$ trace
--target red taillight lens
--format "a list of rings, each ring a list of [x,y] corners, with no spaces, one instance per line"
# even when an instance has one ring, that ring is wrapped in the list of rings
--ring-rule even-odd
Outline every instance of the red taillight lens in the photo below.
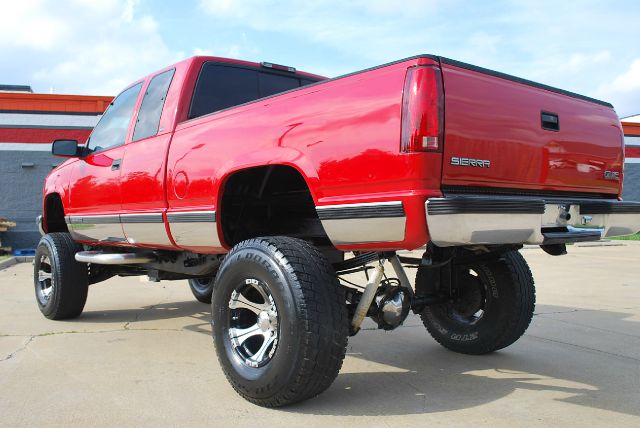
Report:
[[[442,81],[439,68],[435,66],[419,66],[409,68],[406,75],[403,95],[402,116],[401,151],[405,152],[432,151],[441,151],[443,142],[443,96]]]

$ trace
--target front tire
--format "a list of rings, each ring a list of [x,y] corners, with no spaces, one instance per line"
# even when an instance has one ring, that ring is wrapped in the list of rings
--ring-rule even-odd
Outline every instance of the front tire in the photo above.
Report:
[[[329,387],[339,372],[345,355],[348,335],[348,319],[344,289],[339,284],[331,266],[321,252],[304,241],[285,237],[266,237],[246,240],[235,246],[225,258],[217,275],[212,306],[213,338],[219,361],[230,384],[242,397],[255,404],[265,407],[277,407],[301,401],[317,395]]]
[[[455,267],[457,280],[453,287],[455,291],[446,302],[426,307],[421,314],[423,323],[433,338],[444,347],[456,352],[476,355],[489,353],[509,346],[521,337],[529,326],[535,308],[535,288],[533,278],[527,263],[518,251],[509,251],[494,260],[476,262],[460,267]],[[419,270],[416,279],[416,294],[428,294],[438,291],[445,296],[449,290],[435,290],[429,280],[429,273],[424,270]]]
[[[37,247],[34,262],[34,282],[36,298],[39,309],[45,317],[54,320],[74,318],[82,313],[88,295],[88,273],[87,264],[76,262],[75,254],[82,249],[71,237],[68,233],[51,233],[42,237]]]

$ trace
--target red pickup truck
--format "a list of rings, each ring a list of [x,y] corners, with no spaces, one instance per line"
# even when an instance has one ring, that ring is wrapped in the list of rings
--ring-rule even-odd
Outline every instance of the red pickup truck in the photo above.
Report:
[[[148,275],[153,281],[187,279],[197,300],[211,302],[213,335],[219,361],[230,383],[243,397],[259,405],[275,407],[310,398],[325,390],[339,373],[349,336],[357,333],[365,316],[373,319],[381,329],[391,330],[401,325],[411,311],[421,316],[427,330],[440,344],[458,353],[483,354],[509,346],[525,332],[534,311],[535,291],[531,272],[518,250],[525,244],[538,244],[550,255],[566,254],[566,244],[640,231],[640,203],[622,201],[623,137],[617,114],[608,103],[442,57],[422,55],[332,79],[298,71],[291,67],[210,57],[193,57],[138,80],[115,98],[85,144],[59,139],[52,144],[53,154],[72,158],[51,172],[44,185],[41,225],[43,237],[37,249],[34,267],[35,292],[41,312],[50,319],[74,318],[82,313],[89,285],[116,275]],[[398,250],[424,248],[422,258],[399,255]],[[417,268],[416,284],[410,284],[405,268]]]

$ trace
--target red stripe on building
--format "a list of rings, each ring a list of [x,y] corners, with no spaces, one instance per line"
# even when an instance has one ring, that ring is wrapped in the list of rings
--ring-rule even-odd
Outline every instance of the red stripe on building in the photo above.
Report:
[[[57,129],[35,128],[0,128],[0,145],[2,142],[11,143],[50,143],[54,140],[59,139],[70,139],[77,140],[81,143],[84,143],[91,133],[91,129]]]
[[[626,146],[625,149],[625,157],[632,158],[640,158],[640,147],[634,147]]]

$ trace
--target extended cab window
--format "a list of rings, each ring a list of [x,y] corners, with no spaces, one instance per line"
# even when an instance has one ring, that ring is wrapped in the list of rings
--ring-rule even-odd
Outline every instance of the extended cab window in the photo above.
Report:
[[[139,111],[133,137],[133,141],[135,141],[152,136],[157,134],[162,111],[169,87],[176,69],[172,69],[157,75],[152,79],[147,88]]]
[[[194,118],[282,92],[299,87],[312,82],[306,79],[301,79],[295,75],[285,75],[252,69],[212,63],[205,63],[202,68],[194,92],[189,118]]]
[[[94,129],[90,137],[88,144],[88,148],[97,151],[103,150],[118,145],[124,144],[126,137],[128,128],[132,114],[142,83],[139,83],[126,90],[115,98]]]

